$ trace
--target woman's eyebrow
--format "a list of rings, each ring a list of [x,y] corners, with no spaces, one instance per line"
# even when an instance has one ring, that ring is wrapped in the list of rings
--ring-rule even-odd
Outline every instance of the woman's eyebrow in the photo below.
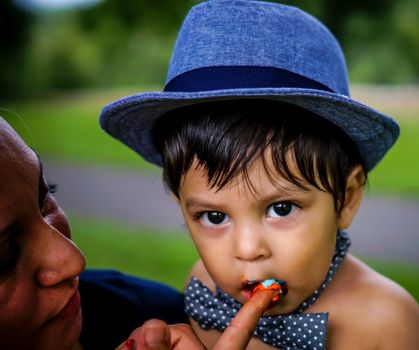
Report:
[[[32,150],[35,154],[38,160],[39,168],[39,183],[41,186],[41,184],[43,180],[43,165],[39,154],[35,149],[31,147]]]

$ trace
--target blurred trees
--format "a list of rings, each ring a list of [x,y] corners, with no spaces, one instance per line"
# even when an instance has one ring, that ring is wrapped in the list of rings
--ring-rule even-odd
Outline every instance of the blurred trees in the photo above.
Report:
[[[0,5],[0,29],[2,38],[0,44],[0,98],[29,96],[57,89],[74,89],[82,87],[95,87],[121,85],[160,85],[164,83],[168,63],[178,29],[189,8],[200,1],[186,0],[105,0],[97,6],[82,10],[40,13],[30,13],[13,6],[12,0],[1,0]],[[339,39],[346,55],[352,81],[383,83],[418,83],[419,76],[419,2],[415,0],[354,0],[350,1],[336,0],[285,0],[281,2],[300,7],[323,21]]]
[[[29,42],[30,30],[32,23],[33,17],[13,6],[10,1],[2,1],[0,4],[0,97],[4,94],[12,94],[19,89],[21,83],[22,75],[20,71],[24,63],[25,59],[22,51]]]

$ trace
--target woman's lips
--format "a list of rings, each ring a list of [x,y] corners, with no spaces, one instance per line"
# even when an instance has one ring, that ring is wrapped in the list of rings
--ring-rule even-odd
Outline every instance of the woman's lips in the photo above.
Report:
[[[68,302],[64,307],[55,317],[55,319],[62,319],[71,317],[76,316],[80,309],[81,298],[78,289],[77,292],[72,296]]]

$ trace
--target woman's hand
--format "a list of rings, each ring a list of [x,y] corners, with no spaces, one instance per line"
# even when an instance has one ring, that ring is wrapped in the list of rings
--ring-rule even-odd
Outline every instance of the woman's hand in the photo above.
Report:
[[[189,325],[183,324],[167,325],[164,321],[153,319],[146,322],[140,327],[134,330],[127,341],[119,346],[116,350],[160,350],[183,349],[200,350],[205,348],[199,340]]]
[[[178,350],[183,349],[200,350],[205,348],[189,325],[184,324],[168,325],[164,322],[160,320],[149,320],[140,327],[134,330],[127,341],[120,345],[116,350]],[[257,292],[241,309],[224,332],[212,350],[225,349],[230,349],[234,350],[245,349],[249,342],[260,318],[270,303],[276,292],[271,290],[263,290]]]

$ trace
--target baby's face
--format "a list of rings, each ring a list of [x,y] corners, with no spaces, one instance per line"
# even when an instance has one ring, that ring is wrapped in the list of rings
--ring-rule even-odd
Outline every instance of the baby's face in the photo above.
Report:
[[[186,223],[203,262],[210,276],[219,287],[242,304],[250,297],[250,290],[243,287],[248,281],[261,281],[272,278],[286,281],[289,289],[287,296],[279,303],[272,307],[266,314],[288,313],[292,311],[320,286],[326,275],[334,252],[338,222],[332,195],[307,184],[308,190],[304,190],[278,176],[275,186],[268,177],[260,161],[248,174],[253,189],[239,176],[237,180],[220,190],[209,187],[204,171],[194,163],[184,178],[180,190],[180,204]]]

